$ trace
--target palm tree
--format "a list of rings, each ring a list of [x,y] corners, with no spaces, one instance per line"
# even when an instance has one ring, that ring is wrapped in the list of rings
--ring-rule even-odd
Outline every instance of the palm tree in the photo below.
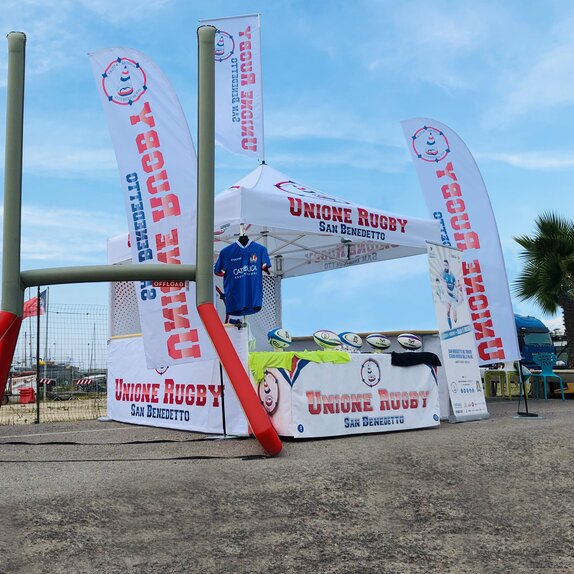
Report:
[[[574,223],[556,213],[548,212],[539,216],[535,223],[535,232],[533,236],[521,236],[513,238],[524,250],[519,255],[524,261],[523,269],[515,282],[514,291],[521,300],[534,300],[545,313],[554,314],[561,307],[563,314],[566,341],[574,341]],[[568,354],[568,368],[574,368],[574,350]]]

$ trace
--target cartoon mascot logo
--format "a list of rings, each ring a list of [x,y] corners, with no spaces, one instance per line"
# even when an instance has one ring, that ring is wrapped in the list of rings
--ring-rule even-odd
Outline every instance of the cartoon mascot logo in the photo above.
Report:
[[[277,378],[270,371],[266,370],[263,381],[259,384],[258,393],[261,403],[268,414],[273,414],[277,408],[279,400],[279,387]]]
[[[131,59],[127,58],[118,57],[110,63],[102,75],[102,87],[108,101],[120,105],[131,105],[139,99],[147,90],[147,80],[145,71],[140,67],[139,63]]]
[[[215,60],[218,62],[222,62],[226,60],[232,56],[234,52],[235,48],[235,43],[233,37],[228,33],[222,30],[217,30],[215,38]]]
[[[378,364],[375,360],[371,359],[367,359],[363,364],[361,368],[361,377],[366,386],[372,387],[376,386],[380,382],[381,376],[380,368]]]
[[[415,132],[412,138],[412,144],[414,152],[418,158],[428,162],[437,163],[443,160],[450,152],[449,143],[444,133],[436,128],[429,126],[424,126]]]

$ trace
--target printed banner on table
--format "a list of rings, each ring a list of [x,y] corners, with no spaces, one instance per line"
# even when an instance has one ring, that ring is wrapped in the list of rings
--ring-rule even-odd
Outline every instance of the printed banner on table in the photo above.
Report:
[[[464,287],[463,260],[462,253],[455,249],[440,245],[427,244],[431,283],[437,324],[439,332],[442,357],[454,419],[456,422],[489,418],[485,400],[468,302]]]
[[[123,187],[130,234],[132,261],[137,264],[155,263],[194,264],[196,239],[196,154],[187,123],[179,102],[169,82],[160,69],[144,55],[128,48],[109,48],[90,54],[90,60],[114,146]],[[187,287],[154,287],[150,281],[136,282],[136,288],[148,368],[156,368],[214,358],[215,353],[196,310],[195,283],[190,282]]]
[[[110,418],[117,421],[134,424],[208,433],[223,433],[222,406],[225,410],[225,429],[228,434],[248,435],[248,424],[231,384],[223,371],[223,387],[218,360],[214,360],[178,365],[155,370],[146,368],[142,337],[112,339],[108,344],[107,412]]]
[[[262,160],[264,159],[264,139],[260,33],[259,14],[243,16],[201,20],[202,24],[216,26],[215,47],[215,135],[216,143],[234,153],[250,156]]]
[[[423,364],[406,367],[391,366],[391,354],[357,354],[351,354],[349,363],[340,364],[311,362],[301,358],[294,358],[291,369],[270,368],[265,371],[265,377],[258,387],[259,396],[279,435],[303,438],[385,432],[438,426],[440,422],[439,398],[436,368]]]
[[[402,122],[403,131],[414,163],[429,213],[441,224],[441,243],[446,246],[457,247],[463,254],[464,290],[467,296],[471,314],[471,322],[477,346],[479,364],[483,365],[500,362],[519,360],[520,356],[506,271],[496,223],[486,188],[474,159],[467,147],[455,132],[437,121],[425,118],[417,118]]]

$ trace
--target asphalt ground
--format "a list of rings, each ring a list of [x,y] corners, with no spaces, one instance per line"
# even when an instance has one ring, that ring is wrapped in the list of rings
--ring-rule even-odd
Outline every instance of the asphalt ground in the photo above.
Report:
[[[574,572],[574,400],[529,401],[529,410],[542,416],[516,419],[517,401],[498,400],[487,403],[492,417],[485,421],[442,425],[435,429],[327,439],[284,442],[284,450],[278,458],[267,458],[254,439],[224,439],[191,433],[97,421],[0,427],[1,529],[0,573],[269,573],[421,573]]]

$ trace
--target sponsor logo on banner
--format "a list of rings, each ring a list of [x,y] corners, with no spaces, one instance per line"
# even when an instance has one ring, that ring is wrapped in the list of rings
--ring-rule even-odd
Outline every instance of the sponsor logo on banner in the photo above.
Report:
[[[479,363],[483,365],[498,362],[506,362],[520,359],[511,300],[503,257],[496,224],[484,182],[469,150],[456,133],[438,122],[420,118],[402,122],[404,134],[408,144],[429,212],[440,225],[440,241],[444,246],[455,247],[462,252],[462,287],[467,298],[471,314],[469,325],[474,334],[478,352]]]
[[[118,57],[108,65],[102,75],[102,89],[110,102],[121,105],[132,105],[141,98],[147,89],[147,81],[145,72],[138,62],[128,58]]]
[[[234,53],[235,49],[235,42],[233,36],[226,32],[222,30],[217,30],[215,40],[215,60],[218,62],[222,62],[226,60],[231,57]]]
[[[380,368],[378,364],[375,360],[371,359],[367,359],[363,364],[361,368],[361,376],[363,383],[369,387],[374,387],[379,383],[381,379],[381,375]]]
[[[136,51],[126,48],[111,48],[89,54],[114,146],[124,192],[124,200],[128,219],[130,248],[133,263],[195,264],[196,197],[196,171],[194,146],[179,102],[168,80],[152,61]],[[216,356],[195,307],[195,283],[166,281],[162,282],[140,281],[135,283],[148,368],[158,368],[198,360],[210,359]]]
[[[424,161],[437,163],[446,158],[450,151],[448,141],[444,133],[436,128],[429,126],[423,126],[414,133],[412,137],[412,144],[416,157]]]
[[[216,29],[215,40],[215,137],[217,143],[231,152],[263,159],[263,113],[259,19],[258,15],[202,20],[203,24],[213,25]]]
[[[170,280],[166,281],[154,280],[151,285],[155,288],[175,288],[180,289],[185,287],[185,281]]]

